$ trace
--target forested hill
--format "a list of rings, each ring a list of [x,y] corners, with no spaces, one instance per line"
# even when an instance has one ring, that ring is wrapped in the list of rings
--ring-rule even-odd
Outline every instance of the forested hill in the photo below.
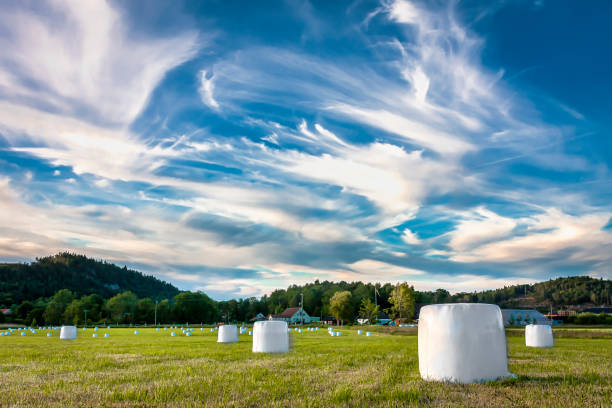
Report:
[[[172,298],[180,292],[175,286],[151,276],[145,275],[140,272],[117,266],[113,264],[88,258],[84,256],[67,253],[61,253],[56,255],[38,259],[30,264],[0,264],[0,304],[9,305],[39,298],[53,296],[59,289],[68,289],[78,295],[83,295],[95,293],[107,298],[124,291],[131,291],[139,297],[162,298]]]
[[[503,307],[541,307],[548,306],[559,307],[589,305],[610,305],[612,301],[612,281],[608,280],[592,278],[587,276],[576,276],[551,280],[528,285],[512,285],[504,288],[468,294],[462,293],[453,296],[455,301],[463,299],[475,302],[495,303]]]

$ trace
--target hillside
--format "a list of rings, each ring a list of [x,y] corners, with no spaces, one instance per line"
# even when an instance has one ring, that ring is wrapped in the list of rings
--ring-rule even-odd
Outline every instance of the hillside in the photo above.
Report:
[[[68,289],[79,295],[95,293],[105,298],[109,298],[120,292],[131,291],[139,297],[164,298],[170,298],[178,294],[179,290],[171,284],[133,270],[122,268],[113,264],[88,258],[84,256],[67,253],[62,253],[55,255],[38,259],[30,264],[0,264],[0,304],[9,305],[39,298],[53,296],[59,289]]]
[[[537,283],[530,285],[517,285],[475,293],[461,293],[451,296],[451,302],[464,301],[494,303],[504,307],[520,307],[539,308],[545,310],[549,307],[558,308],[574,308],[588,306],[610,305],[612,301],[612,281],[593,278],[586,276],[575,276],[556,279]]]

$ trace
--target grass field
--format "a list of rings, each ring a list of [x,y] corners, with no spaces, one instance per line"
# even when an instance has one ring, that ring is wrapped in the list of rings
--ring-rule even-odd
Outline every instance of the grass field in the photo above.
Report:
[[[342,337],[329,337],[324,330],[292,334],[293,350],[285,355],[264,355],[251,353],[251,336],[241,334],[239,343],[228,345],[216,344],[216,333],[194,329],[192,337],[186,337],[178,329],[176,337],[171,337],[169,331],[140,328],[140,335],[133,335],[133,329],[98,330],[99,338],[92,338],[92,330],[80,331],[78,340],[60,342],[58,330],[49,338],[44,331],[22,337],[16,332],[0,338],[0,406],[177,406],[321,407],[330,406],[365,407],[379,406],[390,407],[416,406],[453,407],[505,406],[532,407],[612,407],[612,338],[606,335],[612,331],[603,329],[600,338],[560,337],[552,349],[527,349],[522,336],[512,333],[508,336],[510,370],[518,379],[470,385],[456,385],[421,381],[418,369],[416,336],[407,331],[400,335],[380,332],[371,337],[358,336],[354,330],[343,329]],[[109,338],[102,337],[105,332],[111,333]]]

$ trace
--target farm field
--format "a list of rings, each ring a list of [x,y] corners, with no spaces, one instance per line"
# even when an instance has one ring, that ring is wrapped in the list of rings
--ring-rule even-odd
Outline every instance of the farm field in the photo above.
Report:
[[[98,329],[99,338],[92,338],[93,329],[79,330],[77,340],[59,341],[59,330],[53,331],[53,337],[46,337],[47,331],[0,337],[0,406],[105,406],[128,407],[160,406],[183,407],[197,406],[276,407],[323,407],[330,406],[363,407],[381,406],[386,407],[422,406],[443,407],[514,406],[527,407],[612,407],[612,340],[609,329],[602,329],[602,337],[559,337],[553,349],[527,349],[518,328],[508,336],[509,366],[516,379],[472,385],[456,385],[421,381],[418,370],[417,337],[413,334],[395,335],[377,332],[371,337],[358,336],[356,330],[342,329],[342,337],[330,337],[324,329],[317,332],[292,333],[293,348],[289,354],[275,355],[252,354],[251,337],[243,333],[238,344],[216,344],[216,333],[195,328],[190,338],[175,330],[177,337],[170,337],[171,330],[140,329],[137,336],[131,328]]]

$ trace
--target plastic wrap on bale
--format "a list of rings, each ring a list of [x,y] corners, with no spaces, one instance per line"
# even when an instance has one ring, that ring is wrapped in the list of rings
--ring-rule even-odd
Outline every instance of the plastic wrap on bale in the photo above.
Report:
[[[76,339],[77,335],[77,330],[76,326],[62,326],[60,332],[60,339],[64,340],[67,339]]]
[[[424,306],[420,311],[418,329],[418,346],[419,368],[421,377],[426,380],[441,381],[466,384],[500,379],[511,376],[507,367],[507,347],[501,311],[497,305],[460,303],[458,304],[441,304]]]
[[[255,322],[253,329],[253,352],[272,353],[285,353],[289,351],[289,336],[287,323],[283,321],[261,321],[259,322]]]
[[[543,325],[536,325],[530,324],[525,327],[525,341],[527,347],[553,347],[554,343],[552,330],[551,326],[542,324]]]
[[[233,343],[238,341],[238,335],[237,326],[233,325],[223,325],[218,328],[218,338],[217,343]]]

